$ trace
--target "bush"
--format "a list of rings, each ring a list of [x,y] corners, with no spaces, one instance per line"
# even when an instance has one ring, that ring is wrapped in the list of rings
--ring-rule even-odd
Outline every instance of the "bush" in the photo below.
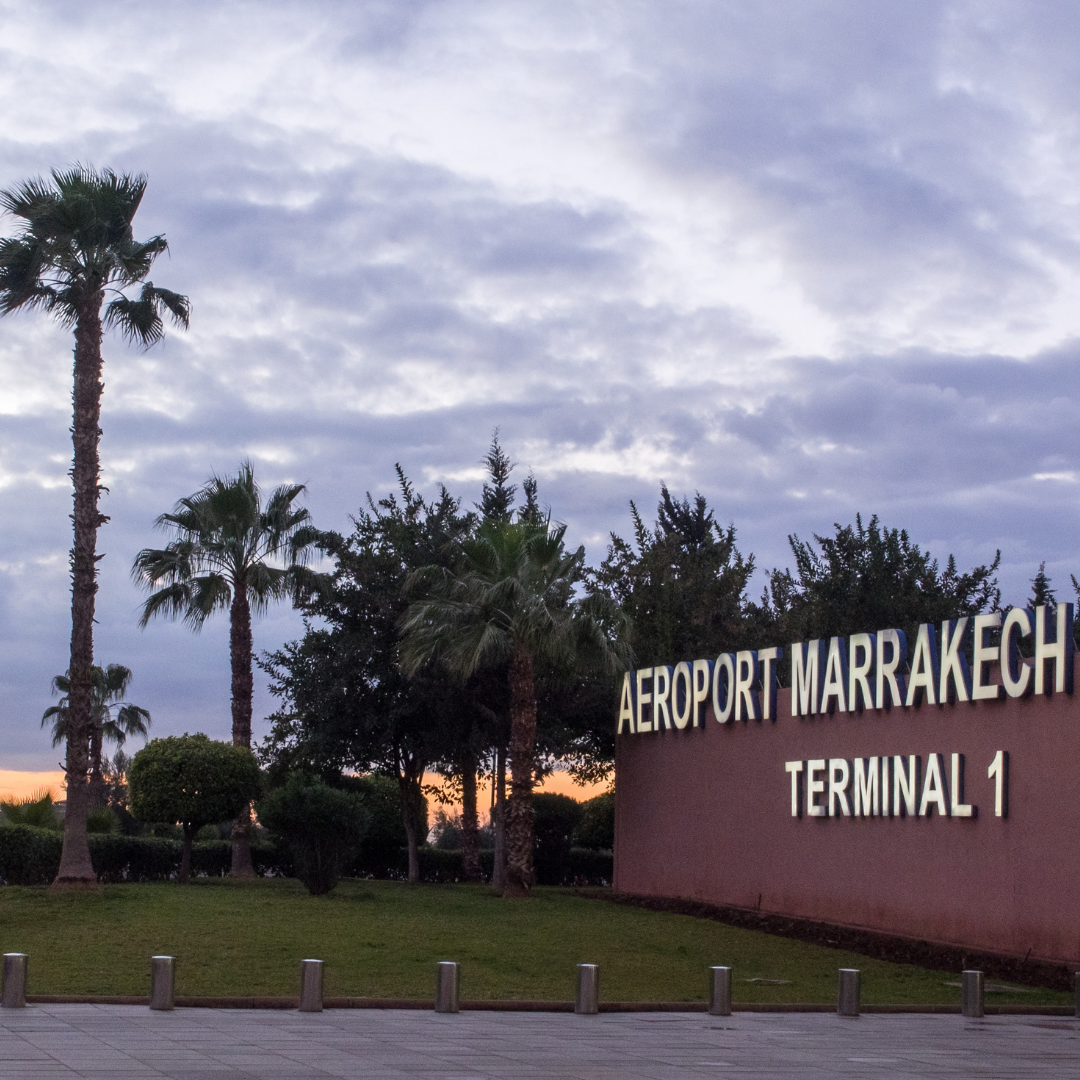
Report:
[[[534,869],[537,883],[544,885],[558,885],[563,883],[570,873],[570,854],[572,835],[582,815],[582,805],[566,795],[539,793],[533,795],[535,830]]]
[[[600,851],[583,848],[573,847],[569,853],[566,878],[560,884],[576,886],[610,886],[613,879],[613,854],[609,851]]]
[[[55,878],[59,868],[63,837],[55,830],[47,830],[27,825],[0,824],[0,882],[11,885],[40,885],[49,883]]]
[[[606,792],[582,803],[582,817],[573,832],[573,843],[575,847],[601,851],[612,851],[614,844],[614,829],[615,801],[613,792]]]
[[[322,780],[300,773],[293,773],[283,787],[276,789],[259,801],[256,809],[261,824],[277,837],[292,859],[295,874],[313,895],[322,895],[334,888],[341,876],[342,868],[358,856],[368,817],[359,795],[327,786]]]
[[[106,806],[93,808],[87,815],[87,834],[110,834],[119,831],[119,821],[111,808]]]
[[[57,816],[51,793],[46,790],[38,792],[21,800],[11,800],[0,802],[0,813],[5,824],[22,825],[57,831],[61,829],[61,823]]]
[[[402,868],[401,849],[407,846],[407,838],[404,826],[399,785],[395,779],[378,775],[360,777],[343,776],[340,783],[345,790],[357,794],[368,816],[368,823],[359,856],[348,866],[348,876],[387,878],[400,877]],[[407,860],[404,865],[407,871]]]

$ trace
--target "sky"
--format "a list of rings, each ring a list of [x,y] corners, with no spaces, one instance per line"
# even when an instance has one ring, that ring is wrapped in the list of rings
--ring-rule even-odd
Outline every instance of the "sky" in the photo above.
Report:
[[[395,462],[429,495],[443,482],[468,503],[479,499],[483,454],[496,427],[522,478],[534,471],[542,500],[597,563],[613,530],[628,535],[631,498],[651,517],[663,481],[680,497],[700,491],[761,569],[791,564],[787,534],[807,537],[873,514],[964,569],[1000,554],[1003,601],[1022,601],[1041,561],[1065,599],[1078,573],[1080,369],[1080,8],[1065,2],[835,2],[393,0],[364,2],[115,4],[0,2],[0,188],[78,161],[150,176],[135,235],[166,234],[171,248],[150,276],[192,300],[191,326],[146,353],[106,339],[101,453],[106,486],[96,656],[134,669],[130,698],[153,713],[153,733],[230,733],[227,621],[219,617],[197,634],[168,621],[137,628],[141,595],[128,574],[136,551],[165,542],[153,520],[207,480],[250,458],[264,487],[300,481],[316,525],[344,530],[364,499],[393,487]],[[38,312],[0,319],[0,769],[50,770],[61,758],[39,726],[53,676],[67,669],[71,334]],[[272,650],[302,632],[299,616],[282,606],[255,624],[256,650]],[[275,704],[257,673],[255,738]]]

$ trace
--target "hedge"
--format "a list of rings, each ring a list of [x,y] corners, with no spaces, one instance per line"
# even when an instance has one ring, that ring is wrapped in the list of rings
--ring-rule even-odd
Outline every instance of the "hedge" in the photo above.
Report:
[[[173,877],[179,869],[182,847],[181,842],[173,839],[115,834],[90,834],[88,838],[92,863],[100,881],[107,883],[160,881]],[[21,825],[0,825],[0,883],[17,885],[41,885],[50,883],[55,877],[59,867],[62,844],[62,834]],[[193,847],[193,874],[203,876],[225,876],[231,867],[231,842],[221,840],[196,843]],[[284,876],[289,870],[271,844],[252,844],[252,854],[256,872],[261,876]]]
[[[168,838],[114,834],[91,834],[88,839],[93,866],[102,883],[164,881],[178,873],[181,855],[181,841]],[[62,834],[29,826],[0,824],[0,883],[14,885],[42,885],[50,883],[58,872],[62,845]],[[612,853],[571,847],[557,879],[541,877],[540,884],[593,886],[610,885],[613,873]],[[462,878],[462,851],[444,850],[425,845],[419,849],[420,875],[423,882],[456,882]],[[231,842],[223,840],[194,843],[192,873],[197,876],[218,877],[228,874],[231,864]],[[292,876],[292,867],[286,855],[270,843],[252,844],[253,863],[258,876]],[[397,867],[387,869],[386,877],[403,878],[407,875],[407,849],[401,849]],[[480,851],[482,875],[490,881],[494,860],[492,850]]]
[[[548,885],[603,886],[610,885],[613,877],[613,853],[572,847],[559,867],[559,877],[538,874],[539,884]],[[418,850],[421,881],[435,883],[460,881],[462,876],[463,853],[455,849],[447,850],[425,845]],[[481,871],[485,879],[490,880],[494,865],[494,853],[490,850],[480,850]],[[396,876],[404,877],[407,866],[407,850],[405,850],[399,872]]]

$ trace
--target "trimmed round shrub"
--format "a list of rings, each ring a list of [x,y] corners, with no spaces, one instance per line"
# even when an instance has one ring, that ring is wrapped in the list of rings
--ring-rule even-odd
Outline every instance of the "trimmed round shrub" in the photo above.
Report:
[[[284,786],[273,790],[257,803],[256,810],[260,822],[279,842],[290,856],[295,873],[312,895],[324,895],[334,888],[341,876],[342,868],[357,857],[369,818],[358,795],[326,785],[321,779],[297,772],[290,775]]]

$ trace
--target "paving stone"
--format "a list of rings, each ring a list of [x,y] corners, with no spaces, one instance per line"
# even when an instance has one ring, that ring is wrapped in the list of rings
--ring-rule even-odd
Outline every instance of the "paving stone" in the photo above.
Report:
[[[721,1020],[700,1014],[603,1014],[593,1017],[543,1013],[465,1013],[450,1017],[412,1010],[333,1010],[305,1016],[288,1012],[186,1009],[157,1014],[138,1006],[38,1005],[24,1010],[0,1011],[0,1079],[65,1080],[114,1077],[129,1080],[302,1080],[321,1077],[362,1080],[665,1080],[748,1077],[754,1080],[824,1080],[868,1077],[1015,1080],[1080,1077],[1080,1021],[1065,1018],[997,1017],[972,1022],[956,1016],[872,1015],[846,1021],[829,1014],[740,1014]]]

